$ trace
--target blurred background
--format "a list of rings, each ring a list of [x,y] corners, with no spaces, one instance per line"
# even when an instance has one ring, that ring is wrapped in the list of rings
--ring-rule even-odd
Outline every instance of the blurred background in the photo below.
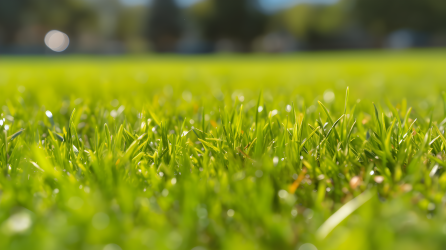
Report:
[[[446,45],[446,0],[441,0],[0,0],[0,54],[47,54],[54,53],[44,45],[44,37],[51,30],[59,30],[67,34],[70,39],[70,45],[65,53],[119,54],[124,53],[144,53],[148,52],[189,54],[231,52],[248,53],[252,52],[275,53],[321,50],[384,48],[400,49],[418,47],[440,47]]]

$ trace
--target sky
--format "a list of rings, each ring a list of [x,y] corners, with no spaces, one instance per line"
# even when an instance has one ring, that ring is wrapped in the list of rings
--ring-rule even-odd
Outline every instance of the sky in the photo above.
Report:
[[[259,0],[261,7],[267,11],[267,12],[271,12],[286,8],[300,3],[304,3],[325,4],[332,4],[337,2],[339,0]]]
[[[272,12],[292,6],[296,4],[303,3],[327,4],[335,3],[339,0],[259,0],[260,4],[263,9],[268,12]],[[152,0],[119,0],[125,5],[131,6],[140,5],[145,5],[149,4]],[[176,0],[180,6],[185,7],[189,6],[202,0]]]
[[[149,3],[153,0],[120,0],[121,3],[125,5],[131,6],[144,5],[151,4]],[[198,2],[202,0],[176,0],[179,5],[183,7],[186,7]]]

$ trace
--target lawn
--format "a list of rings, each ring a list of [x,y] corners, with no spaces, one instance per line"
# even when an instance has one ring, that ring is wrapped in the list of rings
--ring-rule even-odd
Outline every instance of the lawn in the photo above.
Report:
[[[318,52],[287,55],[229,55],[182,57],[176,56],[107,56],[2,57],[0,61],[0,243],[0,249],[79,249],[86,250],[169,249],[173,250],[254,249],[294,249],[298,250],[351,249],[443,249],[446,245],[446,137],[446,50],[419,50],[411,51]]]

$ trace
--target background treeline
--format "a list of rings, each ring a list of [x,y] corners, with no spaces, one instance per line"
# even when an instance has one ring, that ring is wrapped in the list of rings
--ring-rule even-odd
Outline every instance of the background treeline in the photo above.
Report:
[[[71,40],[68,52],[92,53],[157,52],[200,53],[227,51],[246,52],[284,52],[305,50],[367,48],[380,48],[387,47],[396,48],[442,46],[446,45],[446,0],[341,0],[330,3],[307,1],[274,11],[263,7],[257,0],[202,0],[186,5],[174,0],[150,0],[136,2],[128,0],[0,0],[0,53],[47,53],[42,39],[49,30],[56,29],[67,33]]]

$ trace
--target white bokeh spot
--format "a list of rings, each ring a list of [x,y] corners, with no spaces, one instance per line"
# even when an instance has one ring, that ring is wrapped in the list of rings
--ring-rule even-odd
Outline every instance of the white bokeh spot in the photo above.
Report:
[[[60,31],[56,30],[50,30],[46,35],[44,40],[47,47],[56,52],[61,52],[68,48],[69,42],[69,37],[64,33]]]

